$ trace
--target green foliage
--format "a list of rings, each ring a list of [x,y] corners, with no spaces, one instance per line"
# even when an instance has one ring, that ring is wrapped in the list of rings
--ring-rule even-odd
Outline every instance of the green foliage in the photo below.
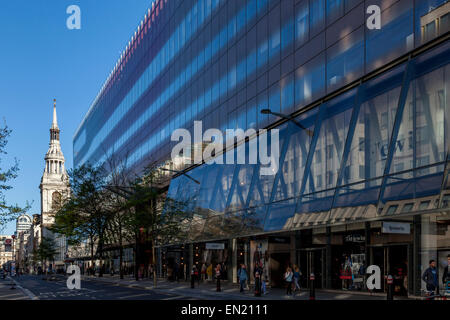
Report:
[[[43,263],[47,261],[53,261],[58,252],[55,246],[53,239],[46,237],[41,238],[41,242],[38,247],[33,253],[34,259],[36,261],[40,261]]]
[[[133,182],[130,186],[131,193],[129,197],[126,206],[132,210],[133,214],[128,222],[130,229],[144,233],[153,243],[158,245],[177,242],[184,239],[187,231],[186,226],[192,215],[187,209],[187,204],[183,202],[172,199],[166,198],[166,190],[164,187],[164,181],[158,168],[154,165],[147,168],[144,174]]]
[[[110,193],[105,190],[105,172],[102,168],[87,164],[69,171],[69,175],[71,183],[71,194],[68,199],[64,199],[61,207],[55,214],[55,223],[49,230],[66,236],[69,244],[74,245],[80,244],[82,241],[89,240],[91,247],[91,259],[97,254],[101,259],[106,235],[106,228],[111,217],[110,202]],[[94,252],[94,241],[97,245],[97,250],[96,254]]]

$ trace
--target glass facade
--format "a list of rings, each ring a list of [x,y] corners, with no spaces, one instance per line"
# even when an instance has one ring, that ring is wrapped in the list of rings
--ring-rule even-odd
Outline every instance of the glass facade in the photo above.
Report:
[[[450,133],[449,129],[450,45],[447,44],[395,68],[302,114],[295,119],[304,129],[291,122],[280,127],[280,165],[276,174],[268,176],[260,175],[260,165],[240,164],[230,165],[214,164],[201,166],[189,171],[188,175],[200,181],[200,186],[185,176],[179,176],[171,181],[168,197],[185,200],[190,199],[190,208],[202,214],[195,221],[196,227],[203,223],[204,229],[191,230],[191,236],[197,240],[208,240],[276,231],[289,231],[315,226],[329,226],[343,223],[363,221],[425,210],[440,209],[444,204],[440,200],[444,195],[443,181],[449,149]],[[247,142],[245,150],[248,157],[249,146]],[[238,225],[239,231],[229,227]]]
[[[195,1],[159,0],[154,2],[79,127],[74,137],[74,165],[78,166],[86,162],[103,163],[108,156],[128,157],[129,167],[139,171],[145,162],[166,162],[174,143],[170,141],[171,132],[179,127],[192,130],[193,120],[203,120],[203,128],[263,128],[275,120],[274,116],[260,115],[260,109],[269,106],[273,111],[294,112],[349,83],[420,45],[420,16],[445,1],[379,1],[383,17],[381,30],[368,30],[365,26],[365,9],[369,4],[365,1],[291,0],[241,1],[199,0]]]
[[[260,175],[264,165],[248,163],[251,140],[243,144],[246,156],[246,164],[214,164],[197,166],[171,180],[167,197],[185,202],[193,216],[184,238],[179,239],[192,263],[201,264],[226,257],[229,279],[235,281],[237,262],[252,265],[255,252],[264,251],[264,277],[272,284],[280,283],[280,269],[294,262],[302,268],[304,274],[315,271],[318,288],[364,288],[364,274],[358,274],[360,265],[379,264],[384,274],[396,272],[396,292],[418,294],[423,287],[420,277],[430,256],[441,260],[450,249],[448,242],[448,211],[450,195],[449,169],[450,157],[450,44],[443,34],[425,38],[430,47],[424,47],[422,18],[446,1],[430,0],[381,0],[373,2],[358,0],[248,0],[244,1],[194,0],[160,0],[155,2],[74,136],[74,166],[88,162],[102,164],[109,156],[126,157],[129,169],[138,172],[150,162],[170,165],[170,153],[175,143],[169,139],[176,128],[186,128],[193,134],[194,121],[203,121],[203,128],[233,129],[266,128],[281,119],[273,115],[261,114],[262,108],[296,117],[279,125],[279,169],[272,175]],[[366,26],[366,7],[373,4],[381,6],[381,30],[369,30]],[[225,251],[218,253],[202,247],[208,241],[223,243]],[[194,245],[200,249],[194,257],[207,257],[205,261],[192,259]],[[236,160],[234,150],[227,150],[228,154]],[[444,14],[438,21],[449,21]],[[405,229],[399,234],[394,228]]]

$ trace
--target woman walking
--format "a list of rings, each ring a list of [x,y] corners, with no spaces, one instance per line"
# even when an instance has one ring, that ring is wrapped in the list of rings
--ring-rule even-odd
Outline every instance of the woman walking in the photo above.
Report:
[[[293,276],[292,269],[289,267],[288,267],[284,276],[284,278],[286,282],[287,287],[286,294],[288,295],[292,295],[292,286]]]
[[[219,292],[221,291],[221,286],[220,282],[221,274],[221,268],[220,264],[217,264],[215,272],[216,280],[217,280],[216,287],[216,291]]]
[[[207,280],[210,281],[212,280],[212,276],[213,270],[212,271],[213,267],[211,262],[207,268],[206,272],[207,274]]]
[[[299,283],[301,275],[301,273],[298,266],[294,266],[294,272],[293,276],[294,280],[294,292],[302,290],[301,289],[301,287]]]

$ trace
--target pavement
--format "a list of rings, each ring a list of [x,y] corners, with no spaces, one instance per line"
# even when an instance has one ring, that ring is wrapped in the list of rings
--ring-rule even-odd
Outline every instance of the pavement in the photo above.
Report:
[[[6,279],[0,279],[0,300],[29,300],[30,298],[25,292],[23,288],[19,285],[18,287],[17,283],[12,278],[8,276]]]
[[[128,276],[121,280],[118,275],[112,276],[107,274],[102,277],[86,276],[82,276],[82,281],[112,283],[118,286],[122,286],[132,288],[139,288],[163,293],[170,293],[200,299],[206,299],[219,300],[223,299],[232,300],[309,300],[309,290],[302,290],[291,296],[286,295],[284,288],[269,288],[267,294],[260,297],[255,297],[252,288],[241,293],[237,284],[228,283],[227,281],[223,281],[221,285],[222,292],[217,292],[215,282],[201,282],[200,286],[196,281],[194,290],[190,286],[190,282],[182,280],[178,282],[159,278],[155,288],[153,284],[153,280],[145,279],[138,281]],[[316,290],[316,300],[386,300],[386,295],[374,293],[341,291],[337,290]],[[401,297],[396,297],[396,299],[408,299]]]

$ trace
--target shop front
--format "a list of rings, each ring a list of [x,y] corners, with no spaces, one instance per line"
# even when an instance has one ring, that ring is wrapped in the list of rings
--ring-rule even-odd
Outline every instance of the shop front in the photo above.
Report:
[[[229,256],[229,248],[228,241],[218,241],[214,242],[199,243],[193,244],[193,263],[198,269],[203,279],[213,280],[213,277],[215,277],[215,269],[219,264],[221,268],[221,280],[228,280],[228,270],[230,261]]]

